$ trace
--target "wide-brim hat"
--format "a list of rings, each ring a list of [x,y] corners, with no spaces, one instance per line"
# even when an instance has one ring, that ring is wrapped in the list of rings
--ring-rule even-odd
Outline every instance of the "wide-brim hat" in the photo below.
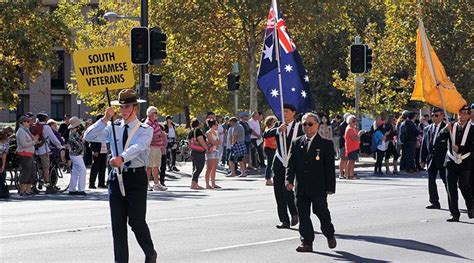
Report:
[[[294,112],[298,111],[297,110],[295,106],[293,104],[285,103],[283,106],[284,109],[288,109]]]
[[[68,129],[72,129],[77,127],[80,126],[81,122],[81,121],[78,117],[74,116],[72,117],[71,117],[69,121],[70,125],[69,124]]]
[[[137,95],[135,91],[130,89],[123,89],[118,95],[118,100],[111,101],[111,105],[117,106],[121,105],[136,104],[140,103],[144,103],[147,101],[145,100],[138,99]]]

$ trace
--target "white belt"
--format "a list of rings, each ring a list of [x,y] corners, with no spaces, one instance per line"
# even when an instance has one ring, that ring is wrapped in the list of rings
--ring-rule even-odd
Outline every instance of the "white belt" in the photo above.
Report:
[[[454,155],[449,151],[448,150],[447,154],[449,158],[457,164],[461,164],[463,160],[464,160],[469,157],[471,153],[470,152],[463,155],[455,153]]]

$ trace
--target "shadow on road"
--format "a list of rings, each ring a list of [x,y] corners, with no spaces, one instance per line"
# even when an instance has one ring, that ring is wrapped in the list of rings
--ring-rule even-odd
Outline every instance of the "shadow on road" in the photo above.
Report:
[[[348,252],[342,251],[334,251],[338,254],[332,254],[323,252],[319,252],[315,251],[312,253],[317,254],[324,256],[331,257],[332,257],[336,260],[341,261],[358,262],[373,263],[384,263],[389,262],[391,261],[387,261],[374,259],[358,256],[354,254]]]

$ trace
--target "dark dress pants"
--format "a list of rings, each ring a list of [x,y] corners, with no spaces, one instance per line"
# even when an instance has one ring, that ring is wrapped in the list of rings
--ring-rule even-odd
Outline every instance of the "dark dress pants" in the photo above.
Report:
[[[327,202],[327,194],[317,196],[297,195],[296,202],[299,218],[299,232],[301,237],[301,241],[305,244],[312,245],[314,238],[314,231],[311,219],[311,204],[313,209],[313,213],[317,216],[320,222],[321,226],[320,228],[324,236],[329,239],[333,237],[335,232],[334,226],[331,221],[331,217]]]
[[[205,153],[203,152],[192,151],[191,156],[192,156],[193,168],[192,177],[192,181],[198,183],[198,179],[201,173],[204,168],[205,164]]]
[[[267,164],[266,168],[265,179],[267,179],[267,180],[272,178],[272,174],[273,172],[272,168],[272,164],[275,154],[276,150],[274,149],[268,148],[264,148],[265,154],[267,157]]]
[[[428,167],[428,174],[429,194],[429,199],[430,203],[436,205],[440,205],[439,201],[439,197],[438,193],[436,179],[437,179],[437,175],[439,172],[439,175],[444,185],[446,190],[447,190],[446,183],[446,168],[443,168],[439,169],[434,167],[430,167],[429,169]]]
[[[295,203],[294,195],[294,191],[288,191],[285,184],[285,171],[283,166],[281,162],[275,158],[274,164],[274,176],[273,180],[274,192],[277,204],[277,209],[280,222],[284,224],[290,224],[290,219],[287,212],[287,208],[292,216],[297,216],[298,214]]]
[[[460,214],[458,206],[458,185],[461,192],[464,198],[467,209],[472,209],[473,205],[473,200],[471,192],[469,180],[470,172],[469,170],[465,171],[459,170],[456,166],[449,162],[448,167],[447,183],[448,191],[448,196],[449,208],[452,216],[459,218]]]
[[[374,169],[374,172],[382,172],[382,162],[385,155],[385,151],[381,151],[377,149],[376,152],[376,161]]]
[[[93,162],[91,168],[89,181],[89,185],[91,186],[95,186],[95,182],[98,175],[98,186],[102,186],[101,187],[105,186],[105,174],[107,163],[107,153],[100,153],[96,156],[93,156]]]
[[[402,145],[402,165],[405,171],[413,171],[415,168],[415,160],[416,146],[416,142],[407,142]]]
[[[113,238],[115,262],[128,262],[129,257],[128,248],[127,225],[127,221],[135,235],[137,241],[144,252],[146,257],[151,257],[156,253],[146,221],[147,182],[147,178],[145,169],[144,167],[134,172],[123,172],[123,178],[126,196],[122,196],[119,189],[118,180],[115,175],[109,182],[109,200],[111,215]]]
[[[164,186],[165,185],[166,169],[166,154],[164,154],[161,159],[160,174],[160,179],[159,177],[160,184]]]

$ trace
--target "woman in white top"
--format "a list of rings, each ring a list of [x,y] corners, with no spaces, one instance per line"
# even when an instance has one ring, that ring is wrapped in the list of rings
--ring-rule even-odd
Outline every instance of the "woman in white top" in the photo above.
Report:
[[[209,149],[206,155],[207,168],[205,176],[206,186],[207,189],[217,189],[222,188],[215,183],[216,171],[217,166],[219,158],[219,153],[218,148],[221,143],[218,132],[218,124],[216,120],[210,119],[207,120],[207,124],[210,129],[206,132],[206,136],[208,139],[208,143]],[[210,178],[211,184],[208,183]]]

